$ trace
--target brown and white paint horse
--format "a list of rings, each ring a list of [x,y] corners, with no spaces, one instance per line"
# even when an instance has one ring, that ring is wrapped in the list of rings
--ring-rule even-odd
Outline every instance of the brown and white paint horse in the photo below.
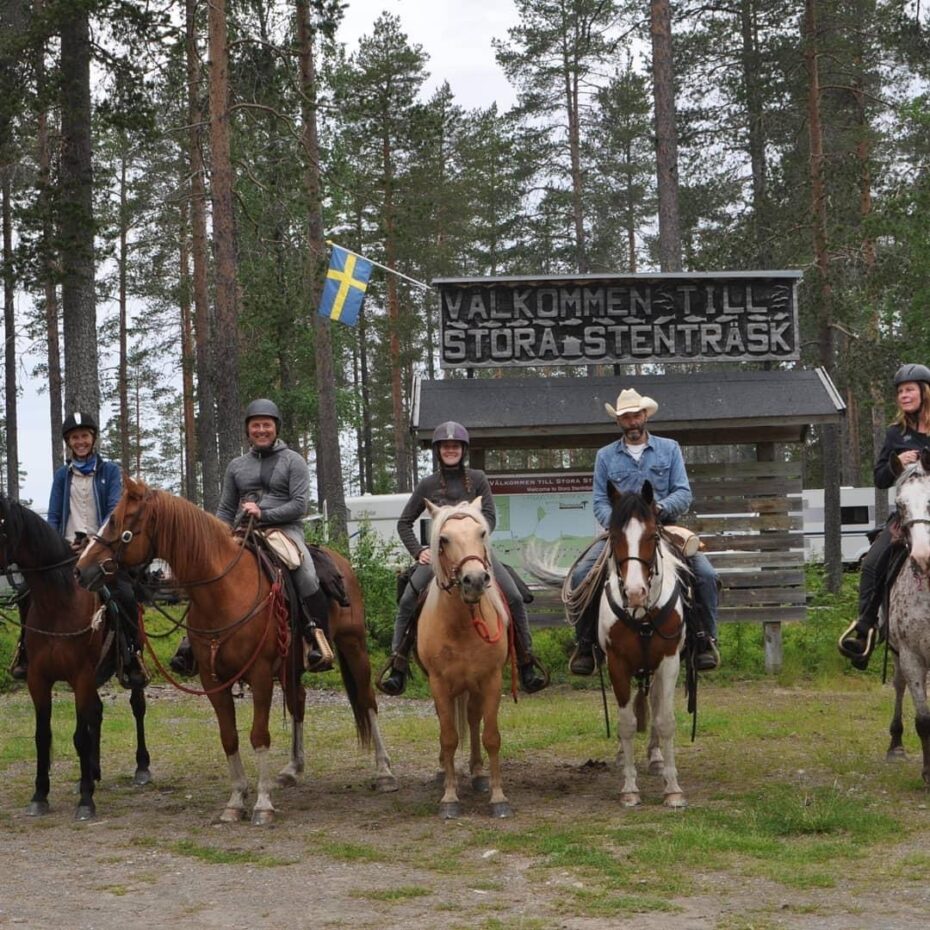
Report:
[[[674,745],[675,726],[674,695],[680,667],[679,656],[685,639],[684,598],[680,580],[687,574],[687,568],[660,534],[652,486],[647,480],[641,494],[622,493],[610,486],[612,511],[608,533],[607,575],[601,600],[598,622],[598,641],[606,655],[609,675],[619,707],[618,725],[623,774],[621,801],[625,807],[636,807],[640,802],[633,751],[634,734],[645,729],[646,695],[653,719],[648,749],[649,772],[665,776],[664,804],[677,809],[687,804],[678,782]]]
[[[498,817],[510,817],[512,810],[503,790],[499,755],[501,740],[497,717],[501,697],[502,669],[508,655],[509,614],[499,588],[494,583],[489,555],[490,532],[481,510],[481,499],[440,508],[426,501],[432,518],[431,549],[434,574],[418,623],[417,658],[427,673],[440,727],[440,762],[444,776],[444,791],[440,804],[440,817],[457,818],[461,811],[456,782],[455,754],[460,740],[468,734],[470,741],[470,774],[474,791],[490,791],[491,815]],[[490,777],[484,775],[481,742],[488,754]]]
[[[896,504],[899,522],[909,547],[909,557],[893,584],[889,597],[888,638],[894,657],[895,710],[890,728],[891,742],[888,752],[888,759],[903,758],[902,732],[902,706],[905,687],[910,693],[915,709],[915,727],[921,742],[923,758],[922,778],[930,788],[930,711],[927,700],[927,678],[930,667],[930,451],[924,450],[917,462],[907,468],[896,482]]]

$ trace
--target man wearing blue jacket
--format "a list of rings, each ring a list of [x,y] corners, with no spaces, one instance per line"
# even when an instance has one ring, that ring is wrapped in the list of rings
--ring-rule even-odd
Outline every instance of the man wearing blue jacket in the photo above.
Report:
[[[607,528],[612,510],[607,490],[611,484],[617,491],[640,493],[646,479],[652,484],[660,521],[671,525],[691,507],[692,495],[680,446],[676,441],[652,434],[646,430],[647,419],[659,409],[656,400],[641,395],[634,389],[624,389],[618,396],[616,406],[604,404],[608,414],[615,419],[622,433],[622,437],[597,451],[593,482],[593,512],[600,526]],[[720,663],[716,649],[717,575],[707,557],[698,552],[688,560],[694,575],[695,603],[690,613],[697,635],[696,668],[710,671]],[[600,600],[600,591],[586,607],[576,626],[577,646],[569,664],[572,674],[589,675],[596,669],[595,642]],[[584,581],[606,544],[606,537],[595,542],[573,568],[572,587],[576,588]]]

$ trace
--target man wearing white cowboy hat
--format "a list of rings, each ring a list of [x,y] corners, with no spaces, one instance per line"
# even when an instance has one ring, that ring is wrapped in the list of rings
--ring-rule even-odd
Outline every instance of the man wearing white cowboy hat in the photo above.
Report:
[[[598,523],[604,527],[608,526],[611,512],[608,490],[609,485],[622,492],[640,492],[646,479],[652,484],[660,520],[664,524],[672,523],[690,508],[692,495],[680,446],[676,441],[649,433],[646,428],[647,419],[659,409],[656,401],[629,388],[621,391],[614,406],[605,402],[607,413],[615,419],[622,432],[620,439],[600,449],[596,457],[593,484],[593,510]],[[697,633],[696,667],[700,670],[711,670],[719,664],[719,655],[716,650],[717,574],[705,555],[698,553],[688,560],[694,575],[695,603],[688,615]],[[577,647],[570,661],[570,669],[574,674],[589,675],[596,669],[595,642],[600,596],[594,596],[576,624]],[[605,538],[594,543],[572,568],[572,585],[575,589],[584,581],[606,544]]]

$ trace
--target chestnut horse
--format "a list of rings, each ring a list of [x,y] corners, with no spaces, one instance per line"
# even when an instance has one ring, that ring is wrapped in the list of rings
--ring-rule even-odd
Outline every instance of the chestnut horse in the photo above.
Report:
[[[240,753],[232,686],[238,679],[247,683],[252,691],[254,712],[250,738],[258,763],[257,795],[252,814],[253,825],[274,822],[271,788],[269,719],[275,679],[281,681],[287,708],[293,719],[290,761],[278,774],[278,785],[292,785],[304,767],[303,730],[305,691],[301,681],[302,660],[300,636],[288,640],[278,586],[272,584],[255,554],[236,540],[228,526],[186,500],[126,478],[123,494],[113,513],[83,553],[76,568],[82,585],[95,587],[118,565],[140,566],[157,557],[169,563],[178,588],[186,590],[191,603],[186,626],[204,689],[216,712],[233,791],[219,820],[230,823],[244,818],[248,784]],[[368,749],[374,743],[378,790],[397,790],[377,722],[377,704],[371,683],[361,588],[349,563],[337,553],[325,549],[342,575],[350,602],[349,608],[330,603],[329,625],[361,744]]]
[[[456,785],[455,754],[460,739],[470,736],[470,774],[474,791],[490,790],[491,815],[506,818],[513,813],[502,787],[499,752],[501,740],[497,718],[501,695],[502,669],[508,655],[509,613],[499,588],[494,583],[489,555],[490,532],[481,511],[481,498],[474,501],[440,508],[425,502],[432,517],[431,552],[434,574],[417,625],[417,657],[426,672],[440,725],[440,761],[444,776],[444,791],[440,804],[440,816],[447,819],[457,817],[461,811]],[[482,740],[489,759],[490,779],[483,773]]]
[[[888,640],[894,656],[895,710],[890,728],[891,742],[888,752],[888,759],[902,758],[904,754],[901,738],[903,733],[902,706],[905,689],[909,690],[915,709],[915,727],[921,743],[923,759],[922,776],[926,785],[930,787],[930,711],[927,700],[927,678],[930,667],[930,451],[924,449],[919,460],[904,471],[896,482],[896,504],[900,526],[908,545],[909,557],[894,582],[890,592],[888,612]]]
[[[650,773],[665,775],[664,805],[673,808],[685,807],[686,802],[678,782],[674,751],[674,697],[680,664],[679,656],[685,640],[684,599],[680,580],[688,571],[667,542],[660,535],[652,485],[646,481],[640,494],[618,492],[611,484],[609,491],[612,510],[608,531],[607,575],[600,603],[597,638],[606,655],[609,675],[619,707],[618,723],[623,769],[622,805],[632,808],[640,803],[633,752],[634,732],[644,730],[647,694],[652,715],[652,731],[648,747]]]
[[[30,590],[23,618],[28,665],[26,681],[35,710],[36,775],[34,792],[26,813],[32,817],[48,814],[52,739],[52,687],[58,681],[68,682],[75,696],[76,724],[73,741],[80,763],[79,797],[74,819],[81,821],[94,819],[96,812],[94,798],[95,782],[100,779],[100,743],[103,706],[97,691],[98,666],[107,636],[106,624],[94,621],[100,605],[96,596],[77,586],[71,570],[76,558],[62,536],[41,517],[9,498],[0,497],[0,570],[6,571],[14,563]],[[143,785],[151,781],[149,754],[145,743],[144,722],[146,707],[144,688],[132,689],[130,701],[136,724],[137,745],[134,784]]]

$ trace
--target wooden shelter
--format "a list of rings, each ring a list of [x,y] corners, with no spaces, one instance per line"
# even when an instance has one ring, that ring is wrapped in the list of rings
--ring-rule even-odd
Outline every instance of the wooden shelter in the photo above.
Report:
[[[763,624],[767,669],[776,671],[781,665],[781,622],[807,617],[801,508],[802,464],[799,455],[776,457],[776,444],[802,444],[812,424],[837,423],[846,407],[825,370],[725,371],[615,377],[540,377],[463,378],[417,382],[411,427],[418,443],[428,447],[434,426],[448,419],[464,422],[471,434],[471,464],[483,469],[488,449],[598,448],[618,439],[617,423],[604,411],[605,402],[613,403],[620,389],[632,387],[658,401],[659,409],[648,425],[654,433],[676,439],[683,447],[703,445],[747,447],[739,462],[687,465],[695,503],[685,522],[700,534],[723,585],[719,619]]]

